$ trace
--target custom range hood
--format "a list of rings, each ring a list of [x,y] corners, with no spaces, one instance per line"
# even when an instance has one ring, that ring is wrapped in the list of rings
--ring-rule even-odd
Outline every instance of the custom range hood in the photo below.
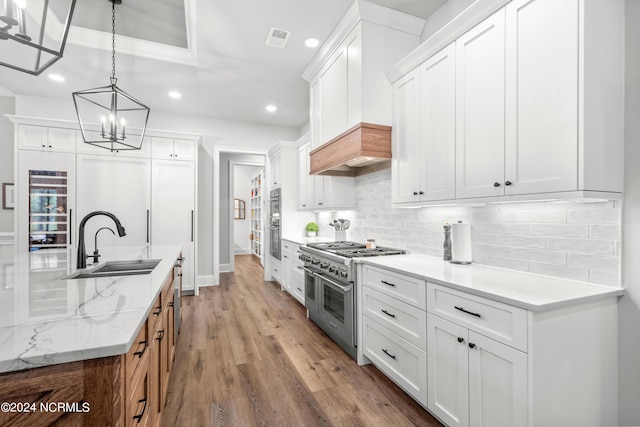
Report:
[[[310,175],[357,176],[383,169],[390,167],[392,154],[391,147],[391,127],[387,126],[365,123],[359,123],[321,146],[310,152]]]

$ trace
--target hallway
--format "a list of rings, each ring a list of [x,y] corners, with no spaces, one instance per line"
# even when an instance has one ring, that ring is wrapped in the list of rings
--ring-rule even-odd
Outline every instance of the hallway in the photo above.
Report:
[[[183,323],[176,350],[175,362],[162,422],[166,426],[254,426],[441,426],[438,422],[372,365],[360,367],[307,318],[305,309],[276,283],[262,281],[262,269],[257,258],[251,255],[235,256],[236,272],[221,274],[221,286],[201,288],[199,297],[185,297],[183,301]]]

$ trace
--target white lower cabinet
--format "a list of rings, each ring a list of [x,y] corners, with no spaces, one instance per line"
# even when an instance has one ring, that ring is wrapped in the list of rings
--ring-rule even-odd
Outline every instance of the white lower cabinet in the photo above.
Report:
[[[427,398],[427,353],[371,319],[367,316],[363,316],[363,354],[368,358],[383,372],[392,379],[410,395],[419,402],[426,406]]]
[[[428,390],[428,409],[449,426],[527,426],[527,354],[498,342],[434,315],[428,314]]]
[[[271,257],[271,275],[272,279],[282,285],[282,266],[281,261],[273,257]]]
[[[288,240],[282,239],[282,258],[281,263],[282,269],[280,277],[282,279],[281,283],[282,289],[287,291],[302,304],[304,304],[305,286],[304,274],[300,268],[302,266],[302,262],[298,259],[299,249],[299,244]]]

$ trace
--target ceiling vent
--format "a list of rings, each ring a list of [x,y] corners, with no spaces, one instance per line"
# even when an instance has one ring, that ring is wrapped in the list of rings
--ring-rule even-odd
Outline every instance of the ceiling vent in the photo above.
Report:
[[[282,29],[271,27],[265,44],[268,46],[284,49],[289,39],[290,35],[290,31]]]

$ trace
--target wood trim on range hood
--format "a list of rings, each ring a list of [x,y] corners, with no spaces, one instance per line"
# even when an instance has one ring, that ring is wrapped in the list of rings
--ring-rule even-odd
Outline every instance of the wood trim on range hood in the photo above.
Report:
[[[390,167],[392,154],[391,149],[391,127],[366,123],[360,123],[310,152],[310,175],[355,176],[361,175]]]

